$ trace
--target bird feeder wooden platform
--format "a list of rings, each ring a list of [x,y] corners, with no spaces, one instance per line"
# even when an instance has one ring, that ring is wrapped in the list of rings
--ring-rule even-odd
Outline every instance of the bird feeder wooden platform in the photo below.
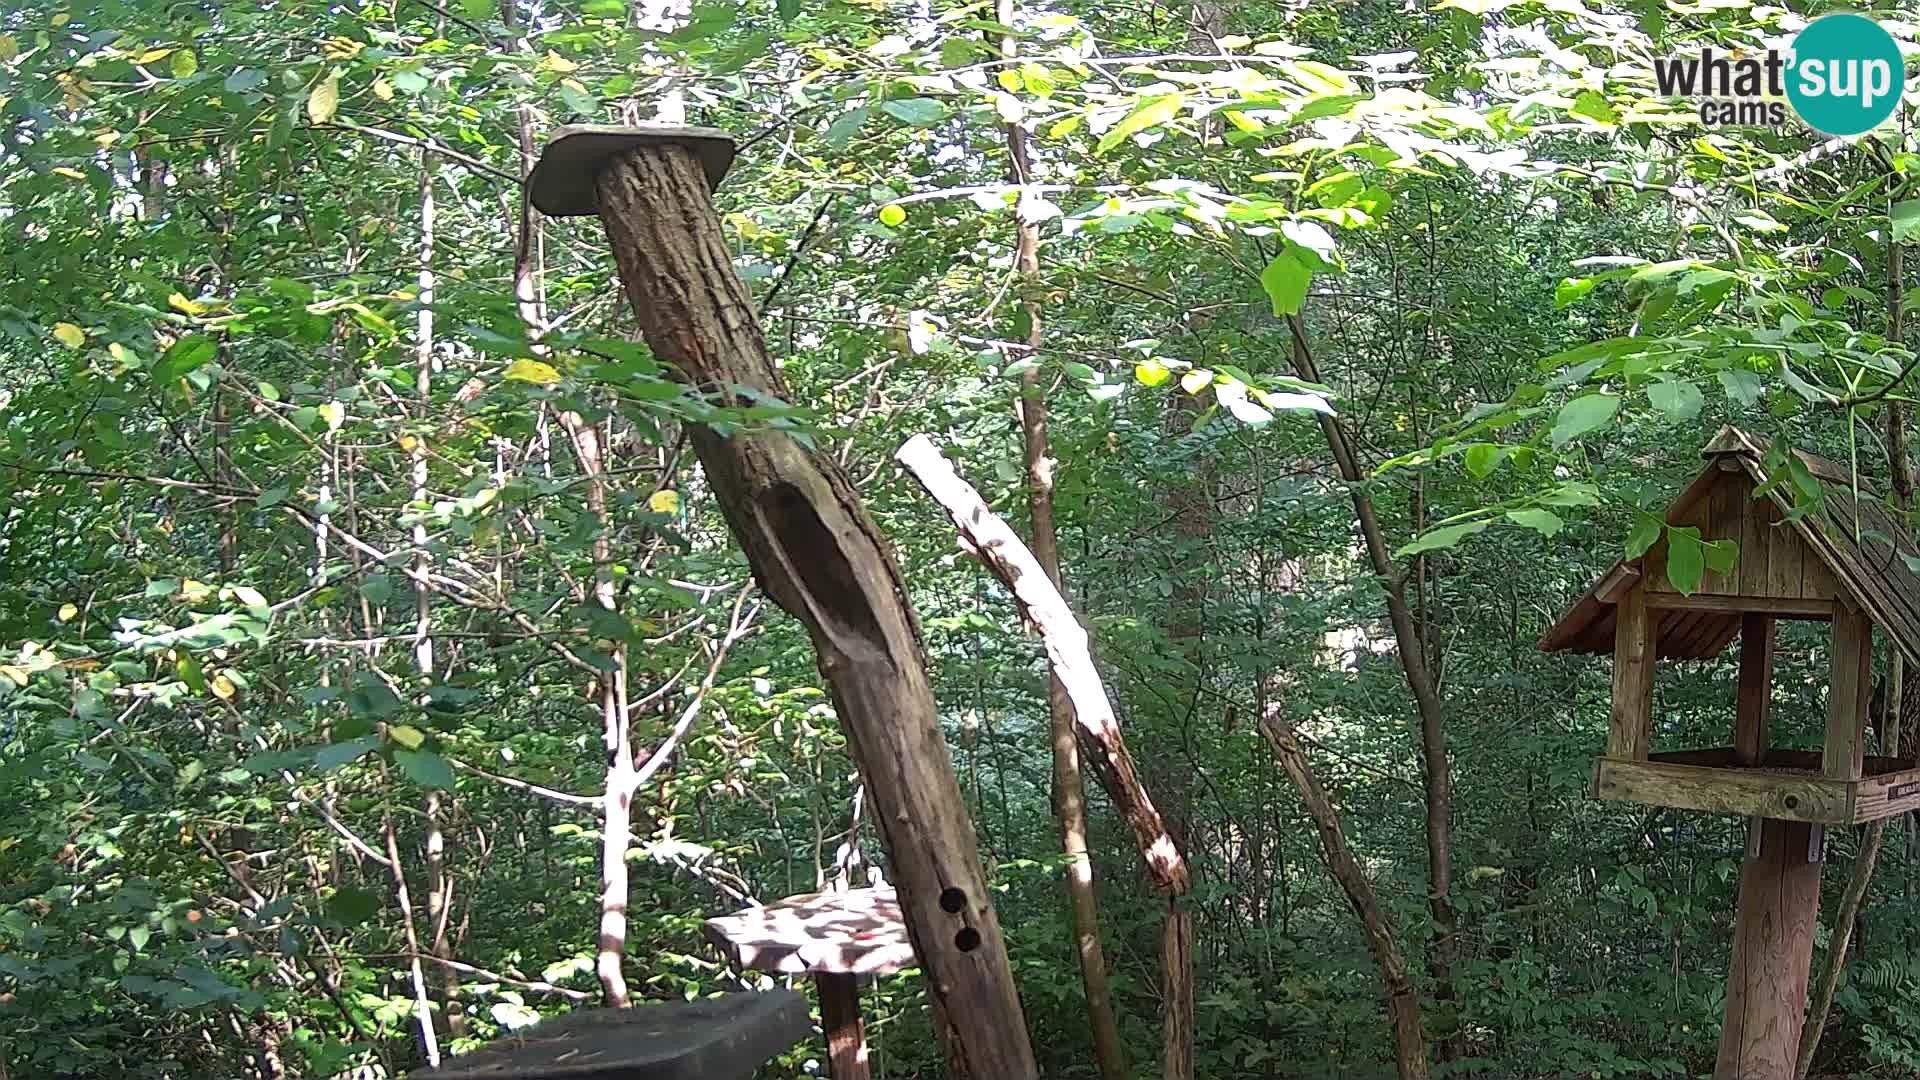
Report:
[[[725,949],[736,966],[775,974],[812,974],[821,1003],[822,1025],[828,1042],[830,1074],[836,1080],[868,1080],[870,1071],[858,996],[859,977],[894,973],[915,963],[914,951],[898,900],[892,889],[874,888],[800,895],[705,922],[706,936]]]
[[[738,993],[692,1002],[577,1011],[545,1021],[448,1062],[440,1068],[412,1074],[413,1080],[749,1080],[762,1065],[808,1036],[810,1028],[805,999],[787,989],[761,993]]]
[[[1865,754],[1874,629],[1878,627],[1911,663],[1920,663],[1920,579],[1905,559],[1920,553],[1908,531],[1846,468],[1812,455],[1797,454],[1793,467],[1820,483],[1820,506],[1789,521],[1789,485],[1768,486],[1768,449],[1745,432],[1727,427],[1702,451],[1708,465],[1665,511],[1668,526],[1697,529],[1701,542],[1730,540],[1739,550],[1730,570],[1707,569],[1696,591],[1682,594],[1670,578],[1666,535],[1643,556],[1612,567],[1538,643],[1542,650],[1614,654],[1613,690],[1607,746],[1595,764],[1591,794],[1599,799],[1750,817],[1727,1006],[1716,1080],[1790,1080],[1798,1047],[1817,911],[1823,827],[1871,822],[1920,807],[1920,771],[1907,761]],[[1654,748],[1653,672],[1657,660],[1713,657],[1739,641],[1740,671],[1729,747],[1662,750]],[[1780,619],[1828,620],[1832,627],[1826,732],[1820,751],[1774,749],[1769,738],[1775,629]]]

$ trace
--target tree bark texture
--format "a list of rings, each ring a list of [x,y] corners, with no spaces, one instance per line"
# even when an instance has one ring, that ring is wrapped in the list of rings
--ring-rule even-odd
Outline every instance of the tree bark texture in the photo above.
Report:
[[[697,425],[689,435],[720,506],[763,591],[807,627],[849,744],[872,799],[911,940],[925,975],[935,1023],[955,1079],[1020,1080],[1037,1076],[1031,1046],[965,804],[941,733],[919,632],[892,552],[838,463],[778,432],[726,436]],[[790,396],[770,357],[747,290],[734,272],[702,169],[689,149],[671,146],[633,150],[608,163],[597,179],[598,206],[630,300],[653,353],[695,388],[731,400],[743,389],[785,400]]]

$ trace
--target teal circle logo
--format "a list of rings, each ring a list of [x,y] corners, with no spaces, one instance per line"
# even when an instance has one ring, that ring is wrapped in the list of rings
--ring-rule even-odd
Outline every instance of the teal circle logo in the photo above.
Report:
[[[1818,19],[1807,26],[1793,39],[1786,94],[1800,119],[1817,131],[1830,136],[1851,136],[1866,132],[1890,117],[1905,87],[1904,64],[1897,44],[1890,34],[1870,19],[1855,14],[1833,14]]]

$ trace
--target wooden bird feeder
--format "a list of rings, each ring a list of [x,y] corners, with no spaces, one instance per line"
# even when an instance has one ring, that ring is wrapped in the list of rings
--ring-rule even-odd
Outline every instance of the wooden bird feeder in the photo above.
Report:
[[[1598,799],[1747,816],[1750,822],[1717,1080],[1790,1080],[1798,1050],[1819,895],[1819,868],[1824,826],[1869,822],[1920,808],[1920,771],[1901,759],[1865,754],[1873,633],[1877,626],[1911,663],[1920,663],[1920,580],[1903,557],[1920,554],[1905,528],[1841,465],[1803,453],[1797,458],[1825,489],[1821,507],[1789,522],[1790,498],[1784,484],[1762,493],[1767,448],[1742,431],[1725,427],[1703,452],[1708,465],[1665,511],[1669,526],[1697,528],[1702,541],[1732,540],[1739,548],[1736,563],[1723,573],[1708,569],[1693,595],[1682,594],[1669,579],[1667,541],[1610,569],[1538,643],[1541,650],[1614,654],[1612,702],[1607,747],[1596,762],[1591,793]],[[1660,751],[1654,748],[1653,672],[1657,660],[1715,657],[1738,639],[1740,667],[1730,746]],[[1816,751],[1774,749],[1768,740],[1776,621],[1782,619],[1830,621],[1832,628],[1828,706],[1823,749]]]
[[[828,1042],[830,1075],[837,1080],[867,1080],[871,1076],[858,997],[858,980],[862,977],[893,973],[915,964],[914,952],[896,894],[889,888],[872,888],[798,895],[772,904],[709,920],[705,924],[706,936],[727,950],[733,963],[740,968],[779,974],[811,973],[820,999],[823,1028]]]

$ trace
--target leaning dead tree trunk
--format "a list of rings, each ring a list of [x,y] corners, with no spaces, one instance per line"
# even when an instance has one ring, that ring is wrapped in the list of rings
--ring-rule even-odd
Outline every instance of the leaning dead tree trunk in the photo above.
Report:
[[[1038,1074],[967,810],[940,729],[920,636],[893,553],[838,463],[777,431],[727,436],[697,424],[689,434],[716,498],[763,591],[806,626],[871,799],[952,1077],[1027,1080]],[[656,356],[694,387],[734,400],[790,397],[768,351],[747,290],[734,271],[708,191],[733,154],[725,133],[697,129],[640,128],[574,130],[551,143],[534,178],[532,198],[545,213],[599,213],[644,337]]]
[[[1189,887],[1187,867],[1138,775],[1091,655],[1087,633],[1028,547],[1004,521],[992,513],[976,490],[957,474],[931,439],[919,434],[901,446],[895,456],[954,521],[964,543],[1011,592],[1024,615],[1040,635],[1055,677],[1063,686],[1117,810],[1129,824],[1156,888],[1171,895],[1184,894]]]
[[[1276,716],[1260,717],[1258,726],[1280,764],[1301,793],[1306,808],[1320,835],[1322,852],[1331,873],[1341,887],[1350,907],[1360,920],[1367,943],[1382,978],[1400,1080],[1425,1080],[1429,1075],[1419,996],[1396,940],[1392,924],[1379,905],[1372,883],[1347,845],[1339,814],[1318,782],[1294,732]]]

